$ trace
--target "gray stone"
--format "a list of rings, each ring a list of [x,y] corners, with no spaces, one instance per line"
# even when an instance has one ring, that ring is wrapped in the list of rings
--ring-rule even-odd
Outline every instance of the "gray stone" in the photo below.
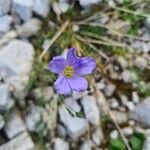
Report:
[[[98,146],[102,143],[103,139],[103,136],[102,129],[99,127],[98,126],[92,134],[92,139],[94,143]]]
[[[67,133],[65,127],[61,125],[58,125],[57,130],[57,132],[59,136],[64,138],[65,136],[66,138]]]
[[[92,142],[89,140],[86,141],[81,145],[80,150],[92,150]]]
[[[145,42],[141,42],[141,48],[143,52],[148,53],[150,50],[150,42],[146,43]],[[149,37],[148,41],[150,39]],[[150,34],[149,33],[149,35],[150,35]]]
[[[129,101],[129,103],[128,101],[126,105],[130,111],[133,111],[135,108],[135,104],[131,101]]]
[[[146,137],[146,139],[144,143],[143,150],[150,150],[150,130],[147,130]]]
[[[135,64],[139,69],[144,70],[145,69],[147,65],[147,61],[146,58],[145,58],[141,56],[137,57],[135,60]]]
[[[74,32],[78,32],[80,29],[79,25],[73,25],[72,28],[73,33]]]
[[[11,139],[22,132],[26,130],[23,120],[22,120],[20,115],[18,111],[13,111],[9,116],[8,120],[5,127],[5,132],[8,138]]]
[[[116,2],[115,4],[114,0],[109,0],[108,3],[109,6],[112,7],[116,7]]]
[[[130,116],[130,118],[136,120],[136,121],[141,123],[145,126],[146,126],[150,127],[150,115],[147,114],[150,112],[150,100],[148,99],[146,100],[145,100],[141,102],[138,104],[137,105],[134,110],[135,111],[131,111]]]
[[[31,138],[28,134],[27,132],[24,132],[20,134],[7,143],[2,145],[1,147],[0,145],[0,150],[29,150],[34,149],[34,144]]]
[[[42,131],[44,129],[45,125],[45,124],[42,119],[42,116],[43,108],[38,106],[34,106],[30,108],[30,110],[25,119],[26,123],[26,125],[28,129],[29,130],[33,132],[37,132],[37,133]]]
[[[81,99],[82,98],[88,94],[88,91],[79,92],[73,91],[72,96],[73,98],[77,100],[77,99]]]
[[[114,98],[113,98],[109,100],[110,102],[109,103],[111,108],[113,109],[117,109],[119,106],[119,105],[118,101]]]
[[[11,0],[0,0],[0,16],[3,15],[7,14],[10,10]]]
[[[83,106],[84,111],[86,119],[93,125],[96,126],[100,124],[100,112],[96,102],[96,98],[95,100],[94,96],[85,96],[81,102]]]
[[[33,93],[36,99],[39,99],[45,101],[50,101],[51,99],[54,95],[54,91],[52,87],[48,86],[49,87],[39,87],[33,90]]]
[[[100,90],[104,89],[106,85],[106,81],[103,79],[99,82],[95,84],[97,84],[97,88]]]
[[[113,130],[112,132],[111,130],[110,137],[112,139],[117,139],[119,135],[118,131],[117,130]]]
[[[0,49],[0,76],[6,83],[13,92],[16,97],[24,97],[26,93],[24,90],[29,80],[30,70],[31,72],[34,55],[34,51],[33,47],[30,43],[19,40],[14,40],[9,43],[9,44],[5,46]]]
[[[148,18],[146,18],[145,25],[149,30],[150,28],[150,17]]]
[[[75,139],[82,135],[87,129],[87,125],[88,125],[85,119],[84,118],[80,118],[75,116],[72,116],[68,111],[64,105],[63,105],[59,107],[59,111],[60,121],[66,126],[67,130],[68,133],[71,138]],[[80,111],[80,107],[77,104],[75,100],[72,100],[73,104],[74,102],[74,108],[73,106],[74,111],[78,111],[76,112]],[[72,105],[68,106],[71,107],[71,106]],[[68,109],[70,109],[69,107]]]
[[[109,97],[113,95],[114,91],[115,93],[116,86],[112,84],[108,84],[110,85],[105,86],[104,93],[105,91],[105,95]]]
[[[50,10],[50,1],[48,0],[34,0],[33,11],[37,14],[45,18],[45,16],[46,18]]]
[[[5,84],[1,84],[0,87],[0,112],[6,111],[6,110],[10,109],[13,105],[13,100],[11,99],[9,90],[7,85]]]
[[[123,69],[125,69],[126,68],[128,63],[127,62],[125,58],[124,60],[124,58],[120,56],[120,57],[117,58],[117,60]]]
[[[55,127],[56,129],[57,123],[57,115],[58,109],[57,111],[58,103],[58,96],[56,95],[54,95],[53,99],[49,100],[51,101],[45,105],[45,109],[43,110],[43,114],[42,116],[43,120],[46,124],[47,125],[47,129],[50,130],[54,131]]]
[[[5,123],[3,118],[0,114],[0,130],[4,127]]]
[[[85,0],[79,0],[81,6],[83,7],[87,7],[91,5],[96,4],[102,1],[100,0],[87,0],[89,1]]]
[[[41,21],[38,19],[32,18],[34,19],[31,19],[24,23],[22,26],[18,26],[17,28],[17,32],[18,36],[25,38],[35,35],[39,30],[41,27]]]
[[[65,106],[69,108],[73,111],[76,112],[80,112],[81,111],[81,107],[80,107],[75,99],[71,97],[67,98],[64,100],[64,102]]]
[[[11,16],[7,15],[3,15],[5,16],[1,16],[0,19],[0,32],[5,33],[9,31],[10,27],[10,26],[12,22],[13,21]]]
[[[69,150],[69,144],[67,142],[60,138],[55,138],[53,142],[54,142],[54,150]]]
[[[65,2],[61,2],[57,3],[59,2],[54,2],[53,5],[53,9],[55,13],[59,15],[66,12],[69,8],[69,4]]]
[[[122,124],[126,123],[128,119],[128,114],[127,116],[126,112],[116,111],[111,111],[111,112],[113,116],[117,122],[118,124]]]
[[[124,70],[121,75],[121,79],[122,78],[124,82],[129,83],[133,82],[135,80],[135,76],[134,73],[133,73],[128,70]]]
[[[28,0],[12,0],[13,6],[12,4],[13,8],[13,9],[18,16],[24,21],[28,21],[32,16],[32,11],[34,3],[34,1],[32,0],[26,1]]]
[[[136,105],[139,101],[140,100],[138,95],[137,92],[133,91],[135,92],[132,92],[132,100]]]
[[[128,137],[132,135],[133,133],[133,128],[129,127],[126,127],[122,129],[122,133],[126,136]]]

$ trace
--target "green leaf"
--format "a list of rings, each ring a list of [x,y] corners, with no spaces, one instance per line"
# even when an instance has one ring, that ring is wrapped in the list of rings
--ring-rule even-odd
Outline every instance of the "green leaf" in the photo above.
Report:
[[[139,133],[136,133],[131,136],[129,141],[133,150],[142,150],[145,139],[145,136],[143,134]]]
[[[126,150],[126,147],[124,143],[121,139],[110,139],[109,150]]]
[[[83,113],[81,112],[76,112],[76,116],[80,118],[83,118]]]

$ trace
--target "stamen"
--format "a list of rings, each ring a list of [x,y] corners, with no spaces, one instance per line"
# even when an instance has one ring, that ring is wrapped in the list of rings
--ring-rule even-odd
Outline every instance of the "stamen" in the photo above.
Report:
[[[71,78],[73,76],[74,72],[74,71],[73,67],[69,66],[66,66],[63,72],[64,76],[68,77],[66,78]]]

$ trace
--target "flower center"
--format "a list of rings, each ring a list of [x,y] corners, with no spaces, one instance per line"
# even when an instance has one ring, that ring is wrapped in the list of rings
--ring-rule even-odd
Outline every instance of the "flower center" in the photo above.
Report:
[[[63,72],[63,73],[67,78],[71,78],[73,76],[74,72],[74,71],[73,67],[70,66],[66,66]]]

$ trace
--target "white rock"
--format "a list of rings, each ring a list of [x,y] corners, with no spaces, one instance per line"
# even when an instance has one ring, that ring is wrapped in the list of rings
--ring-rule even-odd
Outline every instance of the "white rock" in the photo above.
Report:
[[[75,139],[82,135],[87,129],[87,125],[88,125],[85,119],[84,118],[80,118],[75,116],[71,116],[71,115],[67,110],[64,105],[63,105],[59,107],[59,114],[61,122],[66,126],[67,130],[68,133],[71,138]],[[77,107],[76,105],[75,107]]]
[[[54,2],[53,5],[53,9],[55,13],[59,15],[66,12],[69,8],[69,4],[64,2],[62,3]]]
[[[5,132],[8,138],[11,139],[22,132],[26,130],[23,120],[22,120],[20,115],[18,111],[15,111],[11,113],[6,124],[5,128]]]
[[[140,56],[135,59],[135,64],[139,69],[144,70],[147,65],[147,60],[143,57]]]
[[[114,0],[109,0],[108,2],[109,6],[114,7],[117,5],[115,3]]]
[[[63,3],[59,3],[61,12],[64,13],[69,9],[69,4],[64,2]]]
[[[66,138],[67,133],[65,127],[61,125],[58,125],[57,130],[57,132],[59,136],[64,138],[65,136]]]
[[[125,58],[124,60],[124,58],[120,56],[120,57],[117,58],[117,60],[120,64],[123,69],[127,67],[127,62]]]
[[[28,21],[32,16],[32,11],[34,3],[34,1],[32,0],[12,0],[13,4],[12,7],[13,5],[13,9],[17,14],[23,21]]]
[[[138,133],[146,134],[146,129],[142,127],[141,127],[136,124],[135,128],[134,126],[134,130],[137,134]]]
[[[31,131],[38,132],[42,131],[43,130],[45,125],[43,121],[42,123],[42,114],[43,108],[38,106],[34,106],[30,108],[30,110],[25,119],[27,128]]]
[[[0,114],[0,130],[4,127],[5,123],[3,118]]]
[[[137,104],[134,110],[135,111],[131,111],[130,116],[130,118],[136,120],[136,121],[141,123],[146,126],[150,127],[150,115],[147,114],[150,112],[150,103],[149,99],[147,99]]]
[[[148,129],[146,133],[146,139],[144,143],[143,150],[150,150],[150,130]]]
[[[131,100],[129,103],[128,101],[126,105],[130,111],[133,111],[135,109],[135,105]]]
[[[124,106],[128,107],[128,109],[132,111],[133,109],[134,111],[135,105],[132,101],[129,101],[126,95],[121,95],[120,97],[122,102]]]
[[[45,18],[45,16],[46,18],[50,10],[50,1],[48,0],[34,0],[33,11],[37,14]]]
[[[139,101],[139,97],[137,93],[138,92],[132,92],[132,100],[136,105]]]
[[[100,145],[103,140],[103,136],[102,129],[99,127],[97,127],[93,133],[92,135],[92,139],[94,143],[98,146]]]
[[[43,111],[42,116],[42,120],[46,123],[47,129],[51,131],[52,130],[53,132],[57,125],[57,116],[58,108],[57,110],[58,106],[58,95],[54,95],[52,99],[47,103],[46,102],[45,109]]]
[[[90,6],[90,5],[99,3],[100,2],[102,1],[100,0],[87,0],[89,1],[85,0],[79,0],[81,6],[84,7]]]
[[[109,17],[107,16],[102,16],[104,17],[100,18],[100,22],[103,26],[104,25],[109,21]]]
[[[39,30],[41,27],[41,21],[38,19],[32,18],[34,19],[31,19],[24,23],[22,26],[18,26],[17,29],[18,36],[25,38],[35,35]]]
[[[89,140],[87,141],[86,141],[81,145],[80,150],[92,150],[92,144],[90,140]]]
[[[99,125],[100,121],[100,112],[96,102],[96,99],[92,96],[85,96],[81,102],[83,106],[84,111],[86,119],[93,125],[95,126]]]
[[[115,109],[119,107],[119,105],[118,101],[114,98],[110,99],[110,100],[109,104],[110,102],[110,107],[113,109]]]
[[[126,136],[131,136],[133,133],[133,129],[130,127],[126,127],[122,129],[122,133]]]
[[[77,99],[75,100],[80,99],[88,94],[88,91],[80,92],[73,91],[72,95],[74,99]]]
[[[145,24],[148,29],[150,29],[150,17],[146,19]]]
[[[29,80],[29,76],[32,68],[32,66],[34,55],[34,51],[33,47],[30,43],[19,40],[14,40],[9,43],[9,44],[5,46],[0,49],[0,77],[3,78],[7,85],[11,86],[15,96],[20,97],[24,97],[26,93],[24,92],[23,91]]]
[[[111,112],[115,119],[118,123],[118,124],[122,124],[126,123],[128,119],[128,114],[127,116],[126,112],[116,111],[111,111]]]
[[[97,88],[100,90],[104,89],[106,85],[105,80],[102,79],[101,81],[97,83]]]
[[[7,14],[10,10],[11,0],[0,0],[0,16],[3,15]]]
[[[49,87],[39,87],[33,90],[33,93],[36,99],[40,99],[44,101],[50,101],[51,99],[54,95],[54,91],[52,87],[48,86]]]
[[[104,90],[106,96],[108,96],[108,97],[113,95],[114,92],[116,88],[116,86],[112,84],[110,84],[106,86]]]
[[[121,102],[124,103],[122,104],[126,106],[128,102],[129,101],[127,96],[125,95],[120,95]]]
[[[110,134],[110,138],[113,139],[117,139],[119,135],[119,134],[117,130],[113,130]]]
[[[69,108],[75,112],[80,112],[81,111],[81,107],[79,105],[76,100],[71,97],[67,98],[64,100],[64,104],[65,102],[66,106],[70,106],[67,108]]]
[[[8,87],[6,84],[1,84],[0,87],[0,112],[8,110],[11,106],[12,100],[10,97],[10,95]]]
[[[54,141],[54,150],[69,150],[69,144],[67,142],[60,138],[55,138]]]
[[[129,120],[128,123],[131,127],[134,127],[136,123],[135,122],[134,120]]]
[[[124,70],[121,75],[121,79],[122,78],[124,82],[128,83],[132,83],[130,82],[134,81],[135,78],[133,73],[127,70]]]
[[[45,39],[42,45],[42,49],[47,49],[48,48],[51,41],[49,39]]]
[[[4,16],[0,16],[0,32],[4,33],[9,31],[10,27],[10,26],[12,22],[13,21],[11,16],[7,15],[2,15]]]
[[[143,52],[148,53],[150,50],[150,42],[146,43],[145,42],[141,42],[141,48]],[[148,39],[150,39],[149,37]]]
[[[72,28],[73,33],[74,32],[78,32],[79,30],[79,25],[73,25]]]
[[[0,145],[0,150],[29,150],[34,149],[34,144],[31,138],[28,134],[27,132],[24,132],[20,134],[7,143],[2,145],[1,147]]]

